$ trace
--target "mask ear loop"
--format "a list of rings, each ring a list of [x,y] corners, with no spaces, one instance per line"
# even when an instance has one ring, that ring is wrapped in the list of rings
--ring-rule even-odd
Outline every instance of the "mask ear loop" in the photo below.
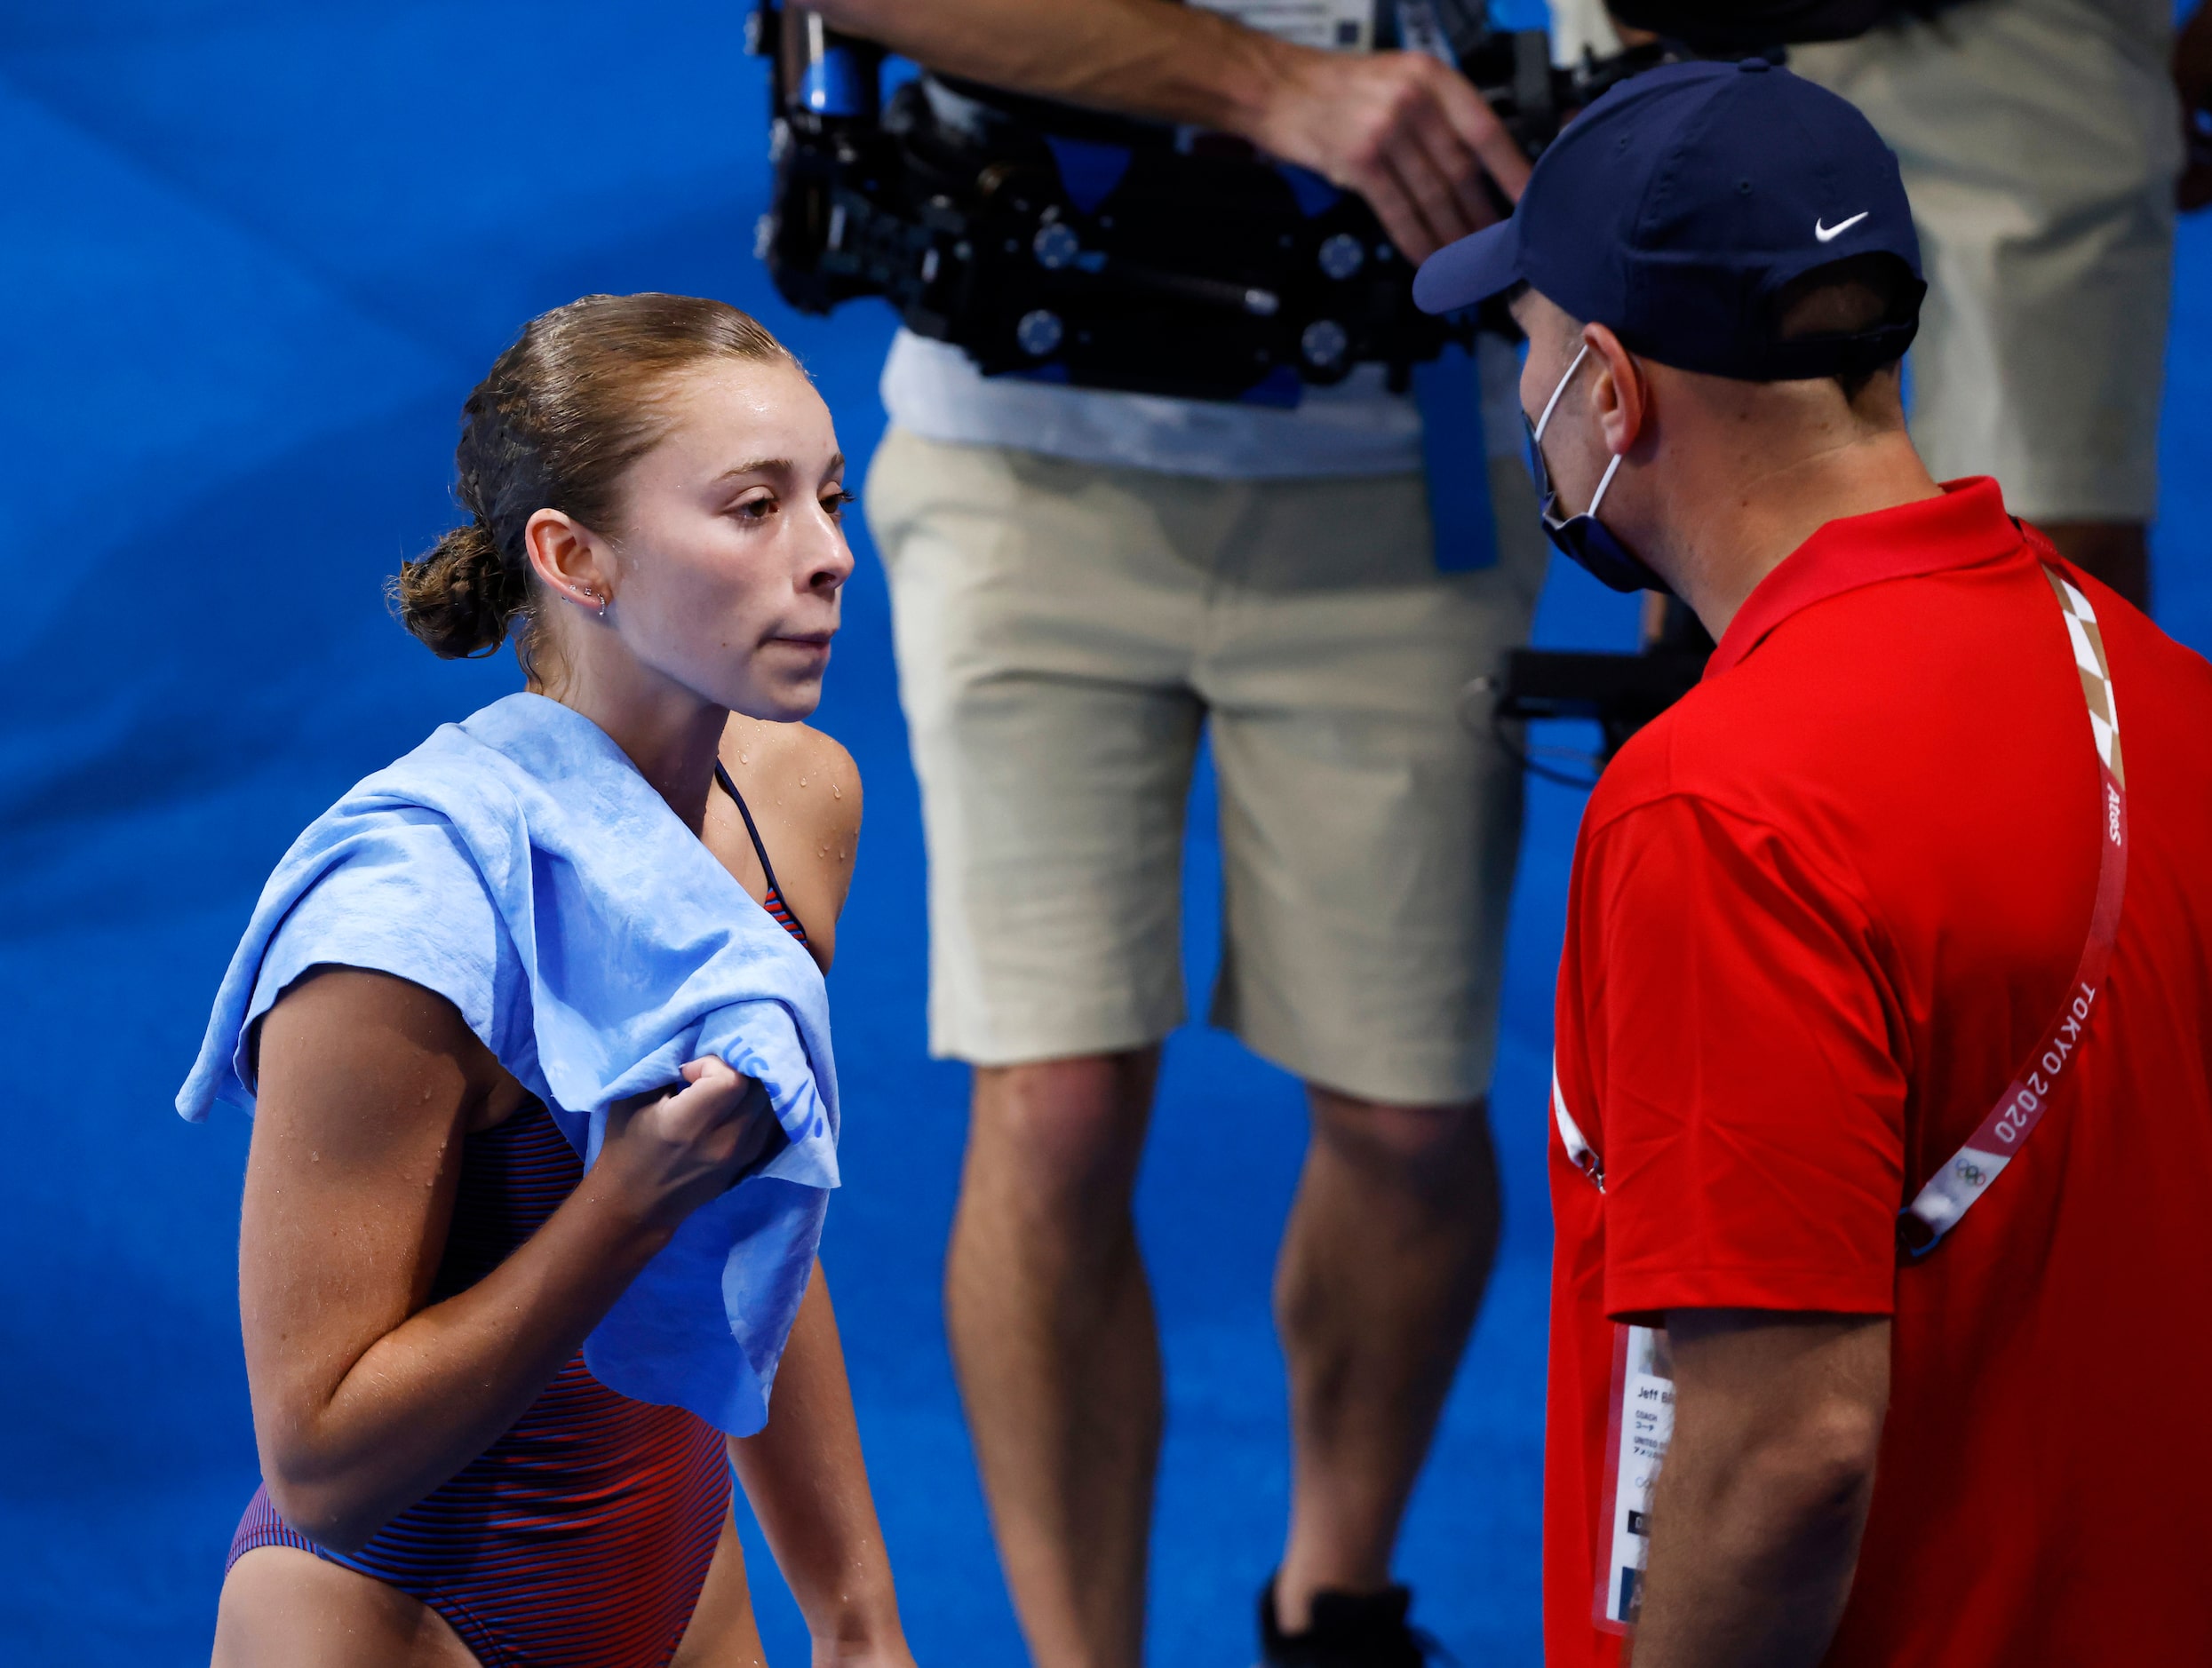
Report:
[[[1590,344],[1585,342],[1562,377],[1534,426],[1532,439],[1539,444],[1556,408],[1576,371],[1590,352]],[[1587,509],[1583,513],[1595,516],[1623,460],[1623,455],[1617,454],[1612,457]]]
[[[1595,517],[1611,483],[1624,460],[1624,454],[1615,454],[1601,479],[1600,483],[1587,509],[1584,513]]]
[[[1589,344],[1585,342],[1556,387],[1537,422],[1533,433],[1535,440],[1540,442],[1550,418],[1566,387],[1590,351]]]

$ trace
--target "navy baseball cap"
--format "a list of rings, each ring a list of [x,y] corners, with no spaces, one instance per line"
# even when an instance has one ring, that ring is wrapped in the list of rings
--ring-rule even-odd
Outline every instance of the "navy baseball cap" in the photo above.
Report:
[[[1523,281],[1579,320],[1605,323],[1631,352],[1680,369],[1754,381],[1810,378],[1868,369],[1899,358],[1915,334],[1922,280],[1919,247],[1897,160],[1866,118],[1845,99],[1761,58],[1736,63],[1691,62],[1657,67],[1609,90],[1567,125],[1542,155],[1512,217],[1439,250],[1419,267],[1412,293],[1428,313],[1452,312],[1504,292]],[[1777,297],[1794,279],[1837,261],[1872,254],[1896,257],[1912,274],[1891,318],[1857,334],[1779,339]]]

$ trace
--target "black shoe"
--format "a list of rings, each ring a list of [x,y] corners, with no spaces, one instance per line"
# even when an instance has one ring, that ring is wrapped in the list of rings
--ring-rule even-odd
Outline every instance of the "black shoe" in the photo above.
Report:
[[[1393,1585],[1373,1594],[1325,1591],[1315,1593],[1308,1628],[1295,1634],[1285,1634],[1277,1624],[1272,1579],[1261,1590],[1259,1601],[1261,1668],[1423,1668],[1434,1657],[1445,1657],[1436,1640],[1406,1621],[1412,1596],[1409,1586]]]

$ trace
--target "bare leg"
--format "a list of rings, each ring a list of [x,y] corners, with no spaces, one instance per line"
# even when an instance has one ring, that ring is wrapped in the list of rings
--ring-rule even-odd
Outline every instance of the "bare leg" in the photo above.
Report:
[[[1276,1287],[1277,1324],[1289,1368],[1293,1449],[1293,1493],[1290,1531],[1277,1584],[1277,1624],[1288,1633],[1304,1630],[1315,1592],[1376,1593],[1389,1585],[1391,1553],[1404,1512],[1480,1304],[1497,1241],[1500,1196],[1484,1101],[1440,1108],[1383,1106],[1313,1086],[1313,1134],[1279,1259]]]
[[[962,1191],[948,1256],[945,1308],[954,1362],[1008,1585],[1037,1668],[1138,1668],[1142,1658],[1147,1545],[1163,1412],[1157,1331],[1130,1206],[1158,1061],[1158,1050],[977,1070]]]
[[[2151,593],[2147,533],[2144,523],[2073,521],[2042,524],[2042,529],[2066,560],[2113,589],[2137,608],[2148,611]]]

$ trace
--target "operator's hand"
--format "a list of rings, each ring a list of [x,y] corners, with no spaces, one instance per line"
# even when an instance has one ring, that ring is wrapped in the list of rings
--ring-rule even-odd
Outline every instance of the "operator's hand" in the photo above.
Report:
[[[1406,52],[1348,55],[1293,47],[1280,54],[1274,90],[1246,138],[1277,158],[1307,167],[1365,198],[1398,248],[1414,261],[1500,218],[1484,182],[1493,179],[1508,198],[1516,202],[1531,171],[1527,160],[1476,91],[1458,74],[1426,54]]]
[[[593,1172],[595,1180],[616,1187],[639,1219],[672,1228],[695,1210],[727,1189],[738,1175],[765,1152],[776,1123],[768,1094],[756,1079],[741,1076],[718,1057],[707,1056],[682,1066],[683,1084],[631,1098],[610,1108],[606,1136]]]
[[[2177,203],[2182,211],[2192,211],[2212,203],[2212,4],[2201,4],[2176,36],[2173,62],[2174,77],[2180,96],[2185,150],[2184,166],[2177,182]]]

